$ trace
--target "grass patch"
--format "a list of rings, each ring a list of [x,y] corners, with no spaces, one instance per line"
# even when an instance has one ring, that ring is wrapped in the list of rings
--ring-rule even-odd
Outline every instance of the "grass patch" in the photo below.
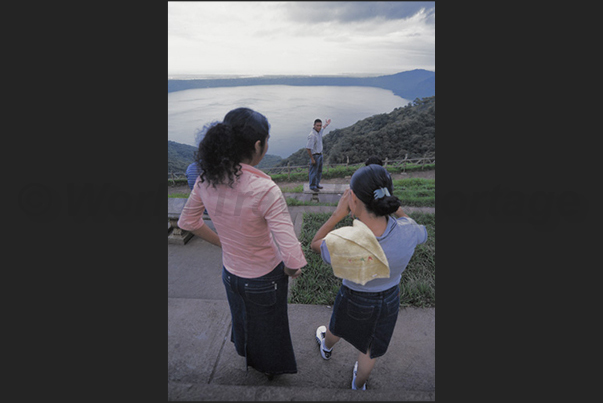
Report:
[[[405,168],[402,164],[402,166],[395,166],[397,167],[389,166],[385,168],[391,173],[397,173],[414,171],[421,170],[428,170],[435,169],[435,164],[427,164],[423,165],[419,164],[407,164]]]
[[[167,180],[168,186],[185,185],[189,184],[188,183],[188,179],[186,178],[179,178],[177,179],[169,179]]]
[[[413,255],[406,269],[402,274],[401,283],[401,306],[428,307],[435,307],[435,214],[430,214],[417,212],[407,214],[420,224],[425,225],[428,235],[427,241],[423,244],[417,246]]]
[[[435,207],[435,179],[412,178],[393,180],[394,192],[394,196],[398,197],[402,202],[402,206],[431,207]]]
[[[354,172],[365,165],[364,163],[346,166],[340,166],[330,167],[326,164],[323,166],[322,179],[339,178],[347,176],[351,176]],[[273,174],[268,173],[274,182],[291,181],[304,181],[308,180],[308,168],[298,168],[289,174],[285,173]],[[407,164],[405,169],[401,166],[387,166],[386,169],[391,173],[397,173],[414,171],[435,169],[435,164],[425,164],[424,166],[419,164]]]
[[[190,193],[175,193],[171,194],[168,194],[167,198],[188,198],[190,195]]]
[[[288,206],[337,206],[338,203],[322,203],[310,201],[301,201],[297,199],[291,197],[287,197],[286,200]]]
[[[292,172],[289,174],[285,173],[275,174],[268,173],[268,174],[274,182],[300,181],[304,181],[308,180],[308,169],[303,169],[303,170]]]
[[[318,230],[330,216],[330,213],[304,213],[300,240],[308,265],[303,269],[303,273],[300,278],[296,280],[291,290],[290,303],[325,305],[332,305],[343,280],[334,276],[331,267],[323,261],[320,255],[313,252],[310,247],[310,242]],[[415,252],[401,278],[401,306],[426,307],[435,307],[435,214],[417,213],[409,214],[416,222],[426,226],[428,233],[428,239],[425,244],[417,246]],[[338,224],[336,228],[352,225],[352,219],[348,217]]]
[[[360,165],[340,166],[333,167],[323,166],[322,179],[341,178],[352,175],[356,170],[365,164]],[[289,174],[285,173],[277,174],[269,174],[274,182],[284,181],[308,181],[308,168],[294,171]]]
[[[435,207],[435,179],[411,178],[406,179],[393,180],[394,191],[394,195],[398,197],[402,202],[402,206],[429,207]],[[316,203],[296,201],[294,198],[287,198],[287,202],[289,206],[308,205],[317,205]],[[283,193],[303,192],[303,184],[293,188],[286,188],[282,189]],[[338,205],[336,203],[332,205]]]
[[[281,189],[282,193],[303,193],[303,189],[304,185],[302,184],[299,185],[294,187],[284,187]]]
[[[331,266],[323,262],[319,254],[314,253],[310,247],[310,243],[317,231],[331,215],[330,213],[304,213],[303,218],[303,222],[300,234],[300,240],[304,254],[308,264],[303,270],[301,277],[296,280],[291,290],[290,303],[322,305],[333,305],[334,300],[341,284],[341,279],[335,277],[332,272]],[[336,228],[352,225],[352,219],[347,217],[339,223]]]
[[[291,197],[287,197],[286,200],[288,206],[337,206],[338,203],[321,203],[309,201],[301,201]],[[167,198],[183,198],[188,199],[191,193],[174,193],[172,194],[168,194]]]
[[[435,207],[435,179],[412,178],[393,180],[394,190],[394,195],[398,197],[402,202],[402,206],[431,207]],[[319,203],[308,201],[304,202],[288,196],[286,199],[288,206],[298,206],[337,205],[337,203]],[[281,189],[283,193],[299,193],[303,192],[303,184],[294,187]],[[168,195],[168,198],[189,198],[190,192],[186,193],[176,193]]]

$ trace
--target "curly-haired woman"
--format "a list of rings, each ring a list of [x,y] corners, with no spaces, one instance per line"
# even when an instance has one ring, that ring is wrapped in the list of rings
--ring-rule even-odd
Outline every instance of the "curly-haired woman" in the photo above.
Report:
[[[263,115],[248,108],[238,108],[227,113],[222,122],[211,125],[200,143],[196,157],[201,171],[178,222],[180,228],[187,230],[209,242],[222,247],[223,272],[222,276],[232,316],[231,339],[239,355],[246,357],[246,364],[270,376],[297,372],[296,361],[290,336],[287,307],[288,276],[298,277],[307,263],[295,233],[285,200],[279,188],[269,176],[253,167],[261,161],[268,149],[269,123]],[[202,215],[206,207],[217,233],[204,224]]]

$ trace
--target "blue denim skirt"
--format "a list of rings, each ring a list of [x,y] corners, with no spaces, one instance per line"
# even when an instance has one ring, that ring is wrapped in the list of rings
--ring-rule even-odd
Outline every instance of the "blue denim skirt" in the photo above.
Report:
[[[284,265],[282,261],[273,271],[259,278],[244,278],[236,276],[223,268],[222,277],[231,311],[232,321],[231,339],[238,354],[246,358],[246,365],[266,374],[275,375],[287,373],[297,373],[297,367],[290,334],[287,307],[288,277],[284,272]]]
[[[334,304],[333,311],[329,325],[329,330],[336,336],[343,338],[361,352],[365,354],[370,350],[370,357],[375,358],[384,355],[389,345],[397,321],[400,301],[399,295],[400,291],[399,284],[383,292],[373,293],[361,292],[352,290],[342,284],[338,293]]]

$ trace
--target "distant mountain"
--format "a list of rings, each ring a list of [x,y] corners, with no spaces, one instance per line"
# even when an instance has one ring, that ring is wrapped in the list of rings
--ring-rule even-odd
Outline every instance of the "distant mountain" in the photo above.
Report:
[[[184,173],[190,163],[194,162],[194,154],[197,150],[196,147],[168,140],[168,172],[179,173]]]
[[[426,154],[435,154],[435,96],[417,99],[411,104],[397,108],[386,114],[378,114],[362,120],[346,128],[333,130],[323,137],[323,156],[325,163],[346,163],[348,156],[351,163],[364,162],[370,155],[375,155],[383,159],[403,159],[407,153],[409,158],[421,157]],[[309,159],[305,148],[301,148],[290,156],[282,160],[277,166],[286,166],[289,162],[292,167],[308,165]]]
[[[197,150],[197,147],[192,146],[168,140],[168,172],[179,173],[184,173],[190,163],[194,162],[194,154]],[[257,166],[257,168],[267,168],[275,166],[283,159],[279,156],[266,154],[262,160]]]
[[[417,99],[412,103],[395,109],[390,113],[374,115],[345,128],[333,130],[324,136],[323,145],[324,163],[345,163],[349,156],[349,161],[354,163],[365,161],[370,155],[376,155],[383,159],[403,159],[406,154],[411,158],[421,157],[426,154],[435,154],[435,96]],[[184,173],[189,164],[194,161],[195,147],[168,140],[168,172]],[[308,156],[305,148],[302,148],[283,160],[280,156],[267,154],[257,167],[262,168],[267,168],[275,166],[304,166],[308,164]],[[429,79],[417,82],[429,86]]]
[[[282,157],[274,155],[266,154],[259,164],[255,167],[258,168],[268,168],[276,166],[282,159]]]
[[[395,74],[375,77],[350,77],[328,76],[270,76],[243,78],[219,79],[168,80],[168,93],[183,90],[199,88],[229,87],[240,86],[265,85],[317,86],[365,86],[376,87],[390,90],[396,95],[406,99],[413,100],[417,98],[435,96],[435,72],[421,69],[416,69]]]

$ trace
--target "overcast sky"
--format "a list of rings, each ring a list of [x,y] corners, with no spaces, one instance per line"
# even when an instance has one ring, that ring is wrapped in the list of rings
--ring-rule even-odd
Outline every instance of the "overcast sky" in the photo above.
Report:
[[[390,74],[418,68],[435,71],[435,2],[219,2],[168,2],[168,74],[282,75],[331,75],[348,74],[369,75]]]

